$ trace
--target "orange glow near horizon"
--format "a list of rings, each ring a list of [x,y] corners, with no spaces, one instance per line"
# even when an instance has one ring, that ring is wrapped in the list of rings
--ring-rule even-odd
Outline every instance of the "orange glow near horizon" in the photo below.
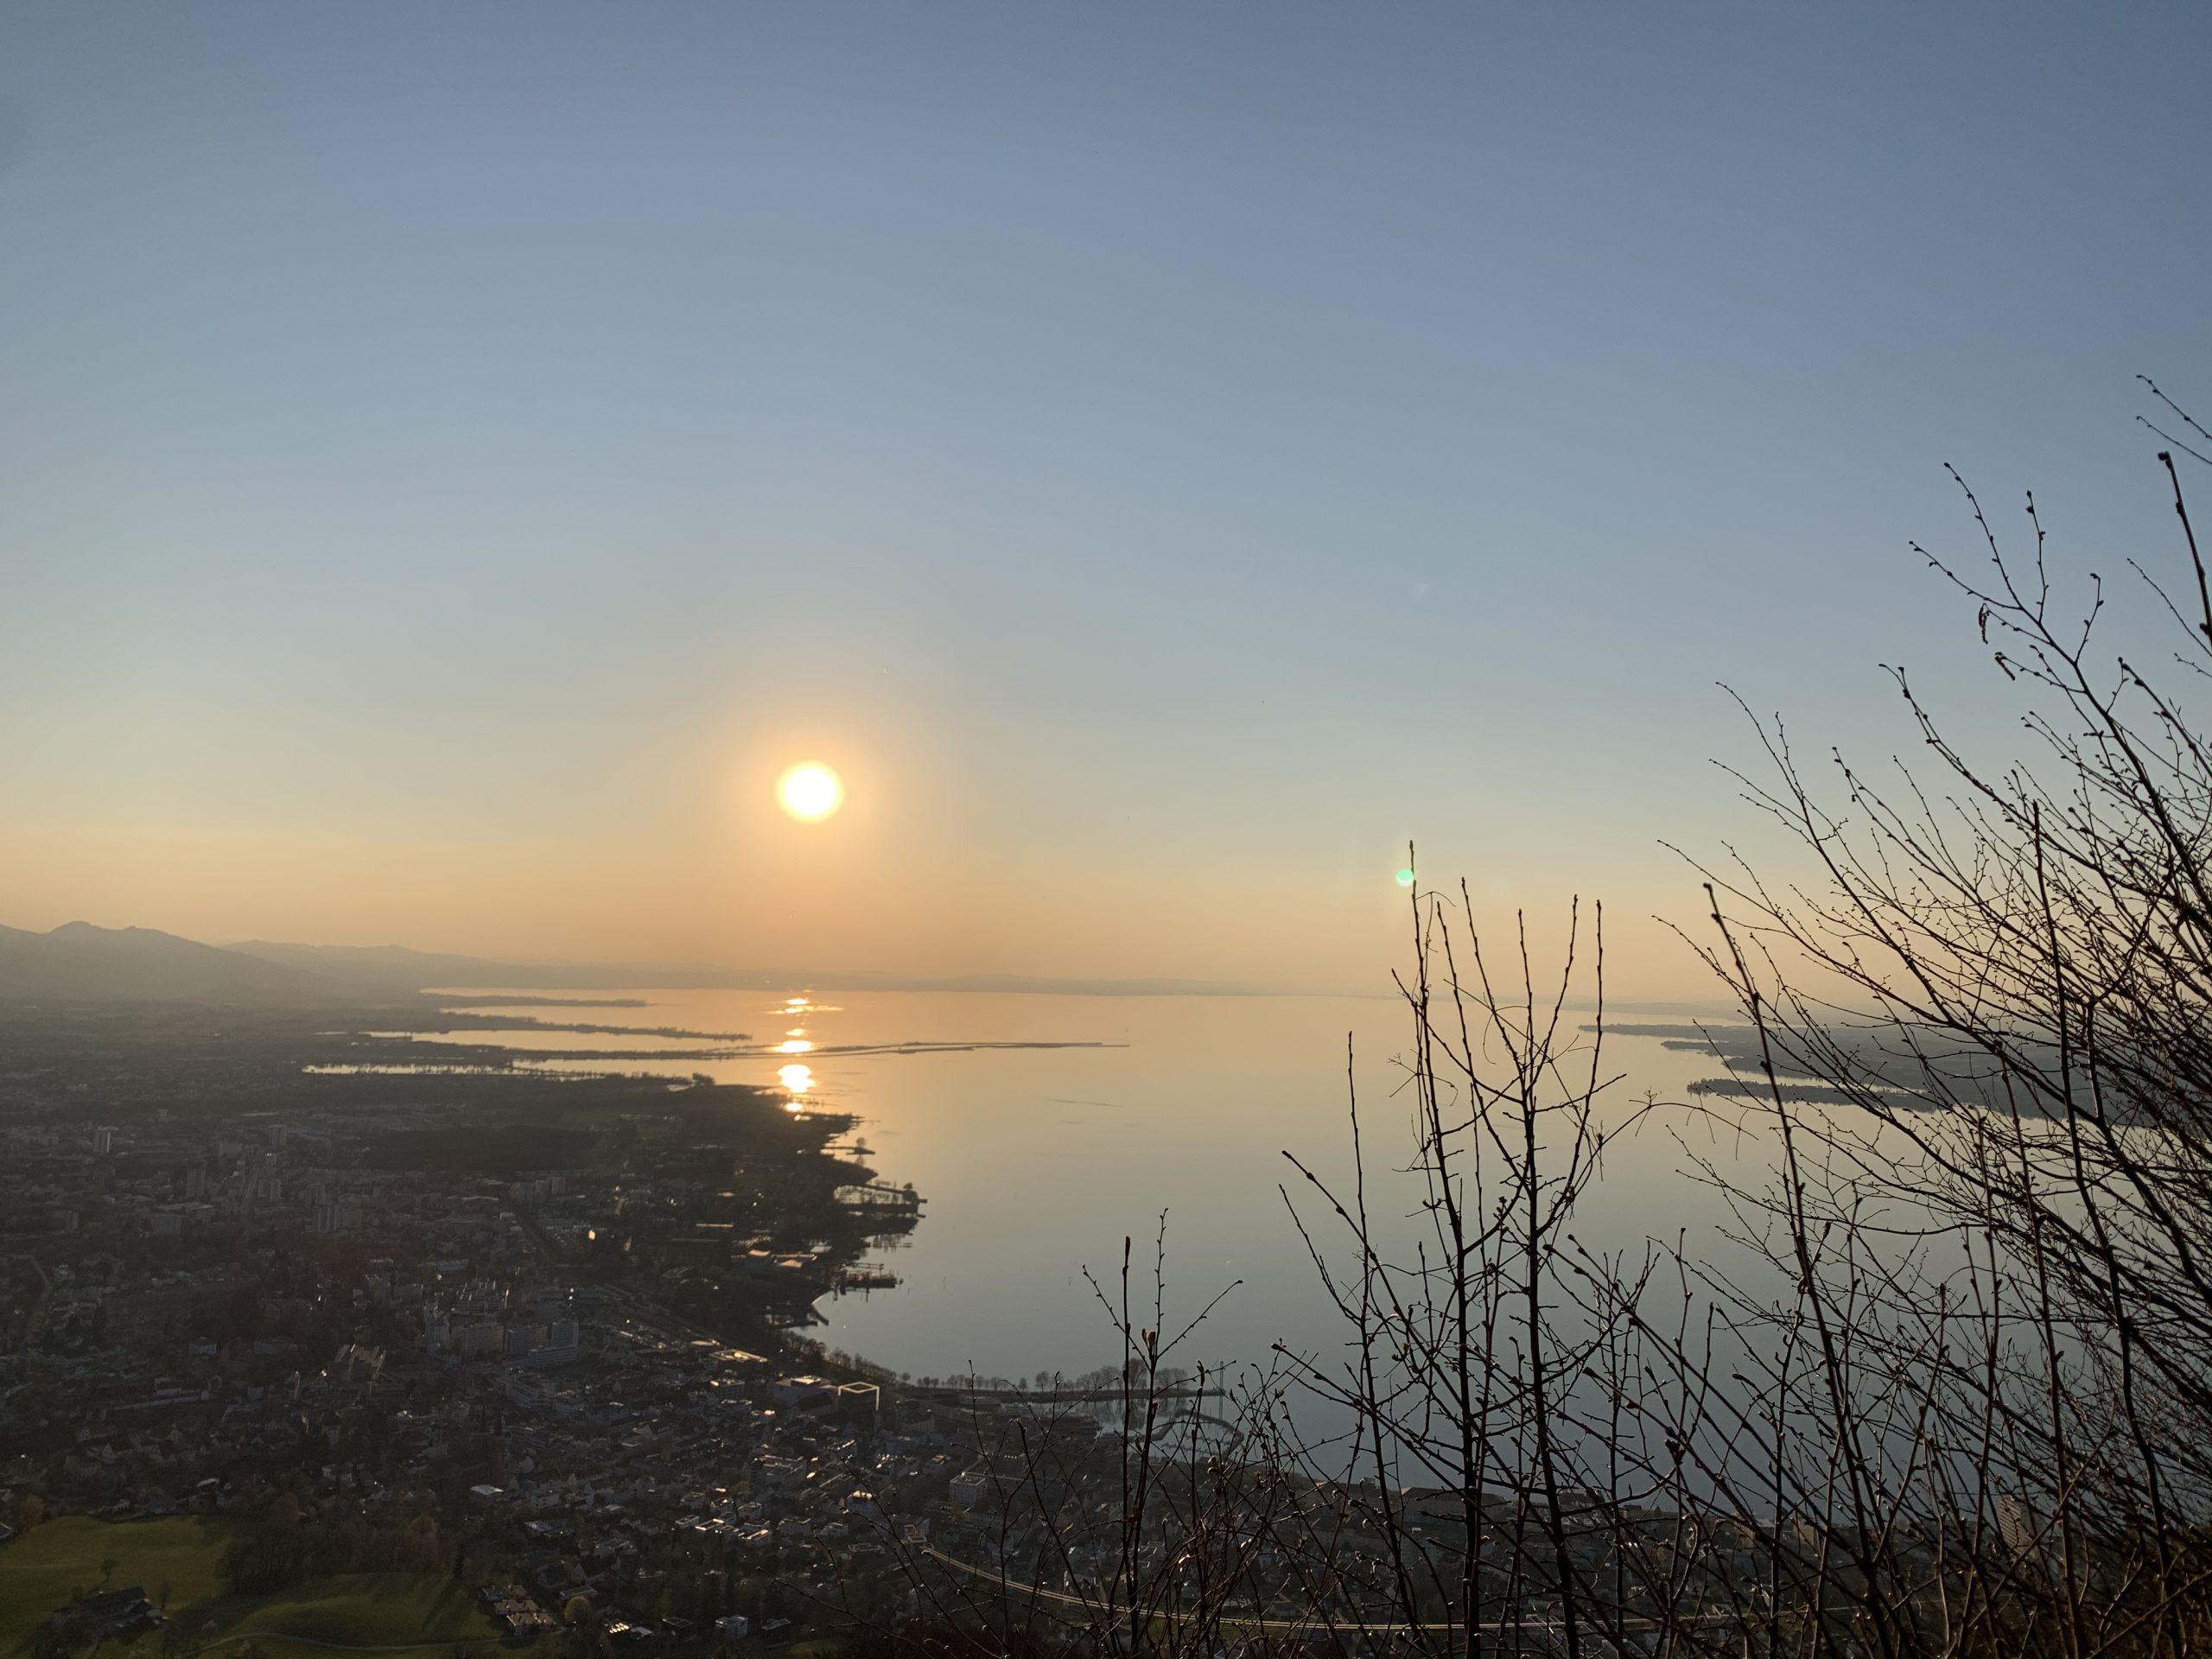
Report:
[[[917,977],[990,973],[1103,978],[1164,976],[1335,989],[1386,986],[1402,951],[1405,892],[1391,879],[1405,860],[1362,856],[1321,872],[1187,860],[1169,869],[1054,849],[1016,859],[1000,841],[958,847],[855,834],[880,792],[856,782],[836,817],[817,826],[791,822],[774,802],[772,757],[753,768],[737,804],[752,810],[734,829],[717,790],[678,837],[660,844],[633,830],[444,840],[359,826],[341,834],[278,825],[22,823],[0,812],[0,925],[41,931],[72,920],[152,927],[213,944],[258,938],[343,945],[394,944],[499,961],[677,963],[801,976],[817,966]],[[1687,914],[1676,888],[1647,872],[1630,872],[1605,885],[1608,998],[1681,1001],[1709,995],[1702,967],[1654,916]],[[1515,909],[1558,917],[1573,887],[1557,868],[1485,879],[1474,891],[1485,925],[1510,930]],[[734,1027],[766,1033],[765,1045],[836,1017],[827,988],[820,1001],[806,993],[758,993]],[[1478,861],[1448,849],[1423,854],[1422,868],[1452,872]],[[701,756],[703,797],[728,751]],[[1040,894],[1052,894],[1050,928],[1039,927]]]

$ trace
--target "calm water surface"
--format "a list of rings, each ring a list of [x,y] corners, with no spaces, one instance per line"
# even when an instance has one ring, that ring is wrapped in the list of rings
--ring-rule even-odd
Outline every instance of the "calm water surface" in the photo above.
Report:
[[[1303,1186],[1285,1150],[1334,1179],[1349,1170],[1346,1044],[1350,1037],[1371,1173],[1406,1160],[1409,1101],[1399,1092],[1408,1017],[1395,1001],[1289,997],[1141,997],[915,993],[805,993],[716,990],[607,993],[645,999],[641,1007],[512,1009],[541,1020],[748,1033],[748,1045],[711,1059],[658,1058],[696,1040],[529,1031],[461,1033],[458,1039],[541,1049],[629,1050],[634,1060],[547,1062],[590,1070],[633,1069],[787,1089],[795,1108],[849,1111],[861,1120],[854,1135],[883,1179],[912,1183],[926,1200],[920,1226],[880,1259],[903,1280],[899,1288],[823,1300],[819,1338],[901,1372],[1074,1373],[1117,1357],[1118,1344],[1082,1274],[1117,1275],[1126,1236],[1147,1269],[1160,1212],[1166,1213],[1171,1332],[1216,1294],[1236,1285],[1187,1351],[1192,1359],[1262,1357],[1275,1339],[1317,1354],[1342,1349],[1344,1340],[1286,1209],[1281,1185]],[[1613,1147],[1579,1235],[1598,1248],[1631,1249],[1647,1236],[1688,1233],[1693,1249],[1720,1250],[1714,1206],[1686,1175],[1687,1145],[1750,1179],[1761,1173],[1764,1147],[1714,1135],[1695,1114],[1669,1108],[1652,1113]],[[1648,1038],[1607,1038],[1605,1071],[1626,1076],[1606,1095],[1615,1122],[1650,1093],[1677,1103],[1713,1063]],[[1378,1211],[1402,1216],[1414,1198],[1386,1178]]]

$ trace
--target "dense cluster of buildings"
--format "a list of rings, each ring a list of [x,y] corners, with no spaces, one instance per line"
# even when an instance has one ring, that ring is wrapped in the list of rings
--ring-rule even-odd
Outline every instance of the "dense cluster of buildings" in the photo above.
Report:
[[[648,1132],[590,1167],[489,1173],[468,1167],[399,1166],[377,1153],[410,1135],[442,1146],[454,1128],[445,1113],[423,1109],[156,1115],[109,1127],[17,1116],[0,1126],[0,1507],[35,1497],[45,1514],[254,1513],[281,1491],[312,1514],[427,1503],[505,1588],[492,1612],[518,1633],[587,1618],[624,1634],[796,1627],[821,1600],[883,1568],[880,1489],[939,1500],[959,1461],[931,1421],[894,1422],[876,1382],[816,1375],[777,1333],[829,1288],[846,1259],[828,1239],[799,1244],[769,1198],[704,1179],[699,1144]],[[740,1347],[669,1302],[702,1286],[728,1287],[770,1339]],[[886,1202],[860,1171],[853,1203],[877,1216]]]

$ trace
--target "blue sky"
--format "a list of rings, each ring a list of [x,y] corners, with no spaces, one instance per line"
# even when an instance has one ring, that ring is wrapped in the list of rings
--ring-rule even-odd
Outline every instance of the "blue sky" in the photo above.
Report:
[[[1661,837],[1711,849],[1745,827],[1707,758],[1745,752],[1719,678],[1808,736],[1885,753],[1904,739],[1875,662],[1901,660],[1976,730],[2004,725],[1969,628],[1904,543],[1967,544],[1948,461],[2007,512],[2034,486],[2065,560],[2176,557],[2135,372],[2208,403],[2207,13],[2183,8],[232,5],[15,5],[0,16],[0,920],[143,922],[216,938],[275,935],[521,952],[938,969],[1213,974],[1357,982],[1394,948],[1396,848],[1516,903],[1605,893],[1620,914],[1696,908]],[[849,773],[849,811],[811,831],[762,811],[776,767],[817,753]],[[1667,978],[1656,933],[1636,971]]]

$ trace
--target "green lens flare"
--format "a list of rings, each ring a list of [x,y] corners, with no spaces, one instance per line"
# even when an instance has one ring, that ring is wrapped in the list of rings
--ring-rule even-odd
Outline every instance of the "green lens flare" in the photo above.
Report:
[[[1399,869],[1395,876],[1396,884],[1402,887],[1409,887],[1414,884],[1415,878],[1414,870],[1409,868]]]

